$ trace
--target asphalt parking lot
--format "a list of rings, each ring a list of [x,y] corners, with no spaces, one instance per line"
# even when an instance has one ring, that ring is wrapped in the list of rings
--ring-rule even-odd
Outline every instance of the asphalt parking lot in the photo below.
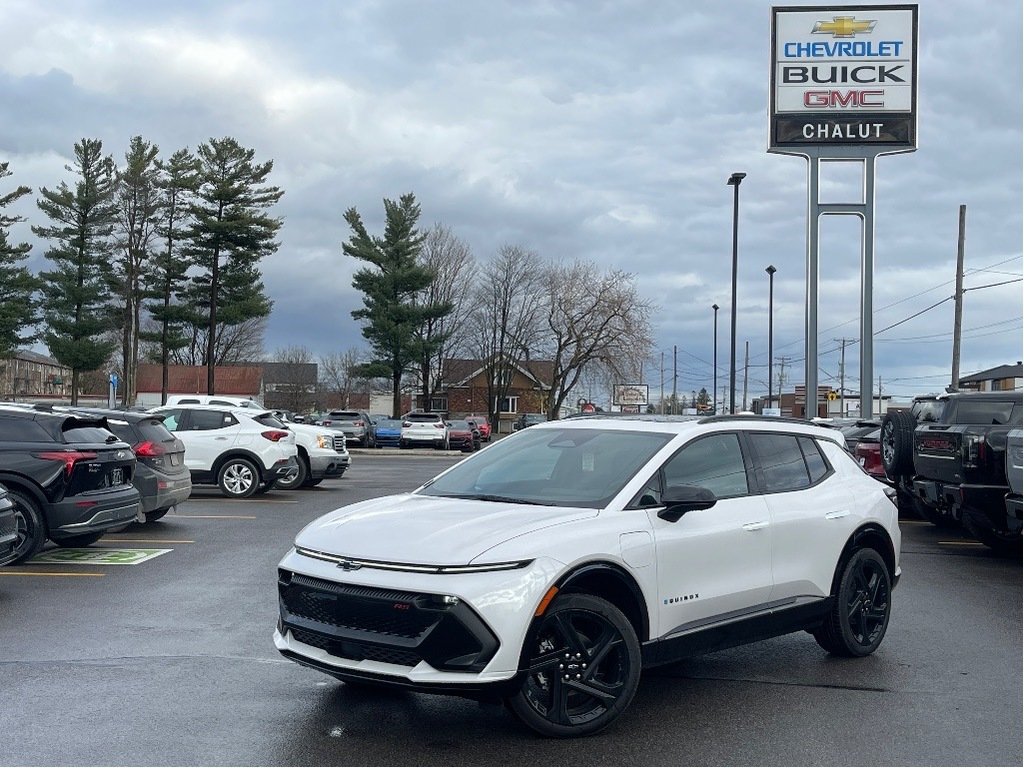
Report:
[[[159,551],[138,565],[52,562],[0,569],[0,763],[6,765],[368,765],[372,764],[713,765],[1020,765],[1022,761],[1022,563],[995,558],[985,547],[917,520],[904,522],[903,571],[886,640],[876,655],[860,660],[831,659],[803,632],[647,672],[631,707],[609,730],[591,738],[560,742],[535,737],[498,706],[420,694],[357,690],[279,657],[270,638],[277,618],[276,565],[301,526],[338,505],[411,488],[458,459],[453,457],[355,456],[349,474],[316,488],[233,502],[204,487],[162,522],[107,536],[95,547]]]

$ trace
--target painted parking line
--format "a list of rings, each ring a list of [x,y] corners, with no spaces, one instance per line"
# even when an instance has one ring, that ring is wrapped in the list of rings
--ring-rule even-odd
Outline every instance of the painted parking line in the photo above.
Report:
[[[209,515],[169,514],[164,517],[167,518],[178,518],[201,519],[239,519],[254,520],[258,518],[255,516],[231,515]]]
[[[130,539],[116,538],[118,539],[105,537],[100,540],[104,543],[148,543],[171,544],[189,544],[196,542],[193,540],[178,540],[156,539],[150,539],[136,538]]]
[[[77,572],[79,573],[63,572],[31,571],[15,571],[8,569],[0,569],[0,577],[7,576],[52,577],[104,577],[106,573],[88,572]]]
[[[964,539],[959,539],[953,542],[939,542],[939,544],[944,544],[951,547],[984,547],[985,545],[980,542],[970,542]]]

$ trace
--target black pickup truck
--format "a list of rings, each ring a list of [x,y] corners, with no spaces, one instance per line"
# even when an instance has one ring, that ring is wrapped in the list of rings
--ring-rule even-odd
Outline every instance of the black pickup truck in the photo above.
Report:
[[[901,494],[908,498],[922,516],[938,525],[962,524],[970,534],[994,550],[1008,555],[1021,552],[1021,530],[1007,514],[1006,498],[1010,490],[1006,467],[1007,436],[1011,429],[1022,426],[1022,397],[1017,391],[986,393],[968,392],[923,398],[912,411],[886,415],[883,420],[881,435],[882,463],[890,480]]]

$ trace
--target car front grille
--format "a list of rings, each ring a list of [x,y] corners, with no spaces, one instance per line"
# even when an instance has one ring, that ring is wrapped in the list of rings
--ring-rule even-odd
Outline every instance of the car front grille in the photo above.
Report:
[[[345,452],[346,448],[346,438],[344,434],[335,434],[333,437],[333,446],[335,451],[341,453]]]
[[[283,631],[290,631],[297,641],[326,651],[330,655],[352,660],[372,660],[412,667],[424,660],[437,669],[480,671],[499,648],[497,638],[470,607],[457,599],[447,599],[439,595],[345,584],[283,570],[279,571],[279,600]]]

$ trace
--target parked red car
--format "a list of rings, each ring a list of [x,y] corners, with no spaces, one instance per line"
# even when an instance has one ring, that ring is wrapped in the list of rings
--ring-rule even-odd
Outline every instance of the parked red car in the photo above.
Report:
[[[481,442],[490,442],[491,434],[491,426],[486,416],[479,416],[471,415],[465,417],[465,420],[479,432]]]
[[[479,434],[467,420],[454,420],[446,422],[448,427],[449,445],[450,449],[458,449],[464,452],[471,452],[480,449],[480,438]]]
[[[877,479],[888,484],[888,480],[881,460],[880,441],[880,428],[860,437],[855,447],[854,456],[868,474]]]

